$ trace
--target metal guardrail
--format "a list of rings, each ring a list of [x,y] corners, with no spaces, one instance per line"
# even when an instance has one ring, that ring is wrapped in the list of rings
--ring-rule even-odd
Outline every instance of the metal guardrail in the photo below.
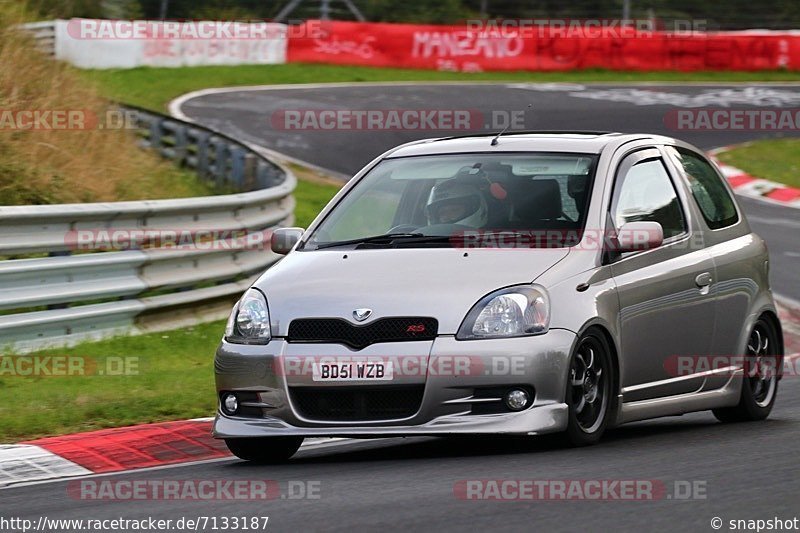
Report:
[[[280,184],[284,178],[285,170],[251,148],[247,145],[213,130],[136,107],[126,105],[122,108],[132,115],[140,131],[142,147],[151,148],[159,152],[163,157],[174,160],[179,164],[195,169],[201,177],[214,182],[217,186],[232,188],[239,191],[259,190]]]
[[[265,269],[280,258],[269,250],[269,228],[292,224],[294,204],[291,194],[297,182],[291,172],[266,158],[256,149],[212,130],[144,110],[128,109],[139,128],[142,144],[181,164],[194,168],[204,178],[242,192],[211,197],[103,203],[0,207],[0,256],[12,258],[0,261],[0,350],[21,352],[48,346],[68,345],[82,340],[132,331],[148,317],[151,323],[168,319],[218,316]],[[140,230],[185,232],[194,236],[199,231],[213,232],[207,241],[195,240],[188,246],[143,241],[126,244],[120,251],[81,250],[76,241],[76,234],[135,234]],[[235,246],[235,237],[245,235],[261,237],[245,246]]]

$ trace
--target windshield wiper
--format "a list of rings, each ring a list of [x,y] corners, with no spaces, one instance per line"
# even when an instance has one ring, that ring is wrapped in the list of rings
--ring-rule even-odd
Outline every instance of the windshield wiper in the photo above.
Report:
[[[342,246],[362,244],[379,244],[384,242],[388,244],[397,239],[415,239],[425,236],[421,233],[417,233],[400,232],[396,233],[390,233],[365,237],[354,239],[317,244],[316,249],[322,249]]]

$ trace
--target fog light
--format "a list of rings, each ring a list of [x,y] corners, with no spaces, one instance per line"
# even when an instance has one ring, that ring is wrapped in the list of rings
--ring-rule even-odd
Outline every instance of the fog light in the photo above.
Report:
[[[513,389],[506,394],[504,400],[507,407],[513,411],[519,411],[526,408],[530,401],[530,396],[525,390],[519,389]]]
[[[223,410],[227,414],[234,415],[238,409],[238,401],[235,394],[229,393],[223,396],[222,405]]]

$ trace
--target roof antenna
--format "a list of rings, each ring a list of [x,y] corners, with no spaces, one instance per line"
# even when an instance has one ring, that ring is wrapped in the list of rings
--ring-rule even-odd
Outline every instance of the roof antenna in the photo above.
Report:
[[[502,129],[491,141],[490,146],[494,146],[498,145],[498,141],[499,137],[505,133],[508,129],[510,126],[510,120],[509,122],[504,129]]]
[[[495,146],[499,144],[499,137],[501,136],[510,128],[511,124],[511,120],[509,120],[508,124],[493,138],[490,144],[491,146]],[[527,108],[530,109],[532,106],[532,104],[528,104]]]

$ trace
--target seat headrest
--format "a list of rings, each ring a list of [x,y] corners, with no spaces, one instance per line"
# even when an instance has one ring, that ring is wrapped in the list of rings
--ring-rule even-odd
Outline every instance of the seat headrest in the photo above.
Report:
[[[513,177],[513,169],[512,165],[500,163],[493,161],[482,164],[481,168],[487,175],[490,179],[509,179]]]
[[[559,218],[562,214],[561,190],[558,181],[554,179],[528,179],[518,183],[514,195],[514,214],[523,221],[532,221],[551,220]]]

